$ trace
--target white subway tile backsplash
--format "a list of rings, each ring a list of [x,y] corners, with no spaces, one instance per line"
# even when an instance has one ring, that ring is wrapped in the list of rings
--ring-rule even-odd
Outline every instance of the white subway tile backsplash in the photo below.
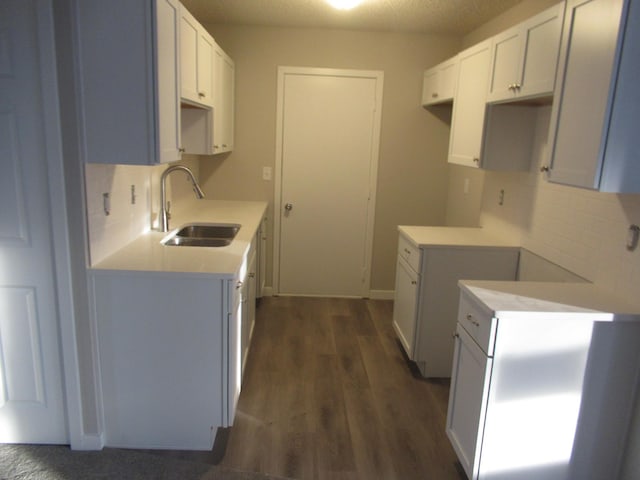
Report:
[[[90,245],[90,257],[92,265],[99,262],[151,228],[152,220],[157,214],[157,193],[153,196],[152,191],[159,191],[159,178],[168,165],[160,165],[151,167],[141,166],[87,164],[85,170],[85,189]],[[180,202],[184,198],[192,196],[190,183],[185,180],[183,174],[170,175],[167,184],[168,198]],[[180,163],[186,164],[194,173],[197,179],[199,173],[197,156]],[[104,214],[103,195],[106,191],[110,196],[111,210],[108,216]],[[135,203],[131,204],[131,185],[135,185],[136,199]]]
[[[524,247],[597,284],[633,300],[638,296],[640,281],[640,248],[633,252],[626,251],[626,243],[629,224],[640,224],[640,195],[619,195],[569,187],[550,183],[543,179],[538,170],[540,164],[545,163],[544,154],[545,147],[538,144],[535,149],[530,174],[486,172],[480,220],[481,225],[506,235],[520,238]],[[495,200],[500,190],[508,188],[509,192],[516,190],[524,193],[511,194],[507,199],[510,203],[501,208]],[[549,114],[542,108],[537,131],[546,132]],[[539,136],[538,142],[546,141],[546,137]]]

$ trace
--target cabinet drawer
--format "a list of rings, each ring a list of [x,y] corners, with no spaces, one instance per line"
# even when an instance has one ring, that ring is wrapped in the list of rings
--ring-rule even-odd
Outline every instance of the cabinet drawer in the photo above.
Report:
[[[471,297],[466,292],[461,292],[460,299],[458,317],[458,322],[469,334],[473,339],[488,356],[493,356],[495,341],[495,337],[496,319],[489,314]]]
[[[420,273],[420,249],[418,248],[402,235],[399,236],[398,251],[398,255],[405,260],[416,273]]]

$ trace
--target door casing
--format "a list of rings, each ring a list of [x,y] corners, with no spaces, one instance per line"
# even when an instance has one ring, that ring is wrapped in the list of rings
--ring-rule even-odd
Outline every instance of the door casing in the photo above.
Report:
[[[372,259],[377,180],[380,138],[384,72],[378,71],[322,68],[279,66],[277,84],[276,143],[274,190],[274,223],[273,278],[274,294],[280,294],[280,244],[281,214],[283,210],[282,185],[283,157],[284,106],[285,92],[285,76],[290,75],[307,75],[369,78],[376,80],[376,94],[372,138],[369,183],[369,207],[367,212],[366,229],[364,279],[362,294],[365,298],[370,296],[371,265]]]

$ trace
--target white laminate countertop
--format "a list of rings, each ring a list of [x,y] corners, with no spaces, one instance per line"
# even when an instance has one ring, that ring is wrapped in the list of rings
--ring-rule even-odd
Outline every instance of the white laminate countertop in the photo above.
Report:
[[[170,231],[166,233],[151,231],[142,234],[124,247],[90,268],[95,273],[110,271],[154,272],[218,275],[235,275],[243,264],[243,259],[259,226],[267,207],[266,202],[222,201],[204,199],[191,201],[188,206],[173,213],[170,222]],[[236,223],[242,225],[231,245],[223,247],[207,247],[163,246],[160,241],[182,225],[195,222],[202,223]]]
[[[483,304],[492,316],[514,318],[530,318],[542,312],[553,313],[555,318],[579,316],[591,321],[640,321],[640,306],[630,303],[626,300],[589,283],[524,282],[460,280],[459,285],[462,290],[469,293]]]
[[[441,247],[445,248],[458,247],[519,248],[519,244],[505,240],[494,234],[489,233],[484,228],[462,227],[401,226],[398,226],[398,231],[418,247]]]

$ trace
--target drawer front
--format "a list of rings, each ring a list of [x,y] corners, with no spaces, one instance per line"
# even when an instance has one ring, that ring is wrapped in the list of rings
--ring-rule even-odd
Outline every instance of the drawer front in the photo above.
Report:
[[[469,334],[473,339],[488,356],[493,356],[495,341],[495,330],[497,321],[484,311],[474,298],[470,297],[466,292],[461,292],[460,299],[458,317],[458,322]]]
[[[420,273],[420,249],[411,243],[402,235],[399,236],[398,251],[398,255],[406,261],[409,265],[416,273]]]

